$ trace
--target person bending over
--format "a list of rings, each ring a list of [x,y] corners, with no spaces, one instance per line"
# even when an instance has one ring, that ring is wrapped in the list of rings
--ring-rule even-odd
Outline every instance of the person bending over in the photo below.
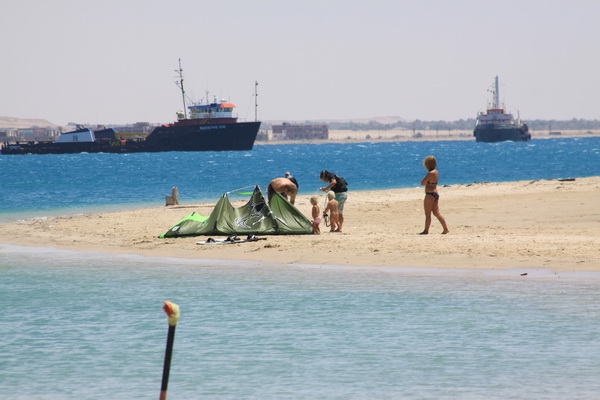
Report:
[[[298,189],[294,183],[288,179],[283,177],[274,179],[269,183],[268,190],[268,197],[269,203],[275,193],[279,193],[287,199],[289,194],[290,198],[290,203],[294,204]]]

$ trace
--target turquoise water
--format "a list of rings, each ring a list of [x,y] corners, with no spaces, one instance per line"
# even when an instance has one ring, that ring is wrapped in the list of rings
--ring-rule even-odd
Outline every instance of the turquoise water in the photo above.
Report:
[[[0,393],[7,399],[141,399],[158,398],[168,326],[162,306],[164,300],[176,301],[183,311],[176,335],[168,398],[174,399],[597,399],[600,392],[600,278],[593,274],[556,274],[546,271],[519,277],[519,271],[475,273],[471,271],[295,266],[204,260],[159,259],[14,247],[0,244]],[[328,168],[349,180],[351,191],[418,186],[425,172],[420,162],[429,153],[439,158],[443,184],[600,176],[600,138],[534,140],[529,143],[428,142],[258,146],[251,152],[0,156],[0,221],[149,205],[162,205],[172,186],[178,186],[183,203],[217,199],[225,191],[258,184],[265,188],[271,178],[290,170],[300,180],[300,193],[312,193],[320,186],[319,171]]]
[[[600,388],[600,290],[600,279],[551,275],[538,279],[518,276],[496,276],[455,271],[434,273],[430,271],[269,265],[252,263],[227,264],[202,260],[175,260],[40,250],[34,251],[8,246],[0,247],[2,266],[0,270],[0,374],[3,399],[139,399],[158,398],[167,331],[166,314],[161,310],[163,299],[175,302],[181,306],[181,319],[176,332],[169,390],[170,399],[570,399],[597,398]]]

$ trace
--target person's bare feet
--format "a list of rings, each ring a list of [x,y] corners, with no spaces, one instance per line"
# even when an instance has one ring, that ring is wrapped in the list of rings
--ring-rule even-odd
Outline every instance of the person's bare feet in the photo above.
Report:
[[[420,233],[418,234],[420,235],[427,235],[428,233],[428,231],[424,231]]]
[[[441,233],[443,234],[448,234],[449,232],[449,230],[446,230]]]

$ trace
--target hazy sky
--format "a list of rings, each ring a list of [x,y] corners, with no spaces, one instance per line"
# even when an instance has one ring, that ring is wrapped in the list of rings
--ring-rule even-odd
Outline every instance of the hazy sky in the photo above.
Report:
[[[0,116],[47,119],[60,125],[68,122],[93,123],[171,122],[182,105],[175,72],[181,57],[187,94],[194,100],[202,100],[206,91],[237,104],[240,119],[254,120],[254,81],[258,81],[259,119],[299,121],[325,119],[348,119],[396,116],[410,120],[453,120],[470,118],[486,108],[494,76],[500,75],[501,97],[509,110],[525,119],[600,119],[600,0],[508,0],[498,1],[476,0],[220,0],[0,0]]]

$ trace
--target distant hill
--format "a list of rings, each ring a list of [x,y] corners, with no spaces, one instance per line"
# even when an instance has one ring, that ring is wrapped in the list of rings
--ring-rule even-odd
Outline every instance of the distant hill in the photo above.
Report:
[[[0,129],[14,128],[15,129],[26,129],[34,127],[47,127],[58,128],[59,125],[50,122],[44,119],[29,119],[19,118],[0,116]]]

